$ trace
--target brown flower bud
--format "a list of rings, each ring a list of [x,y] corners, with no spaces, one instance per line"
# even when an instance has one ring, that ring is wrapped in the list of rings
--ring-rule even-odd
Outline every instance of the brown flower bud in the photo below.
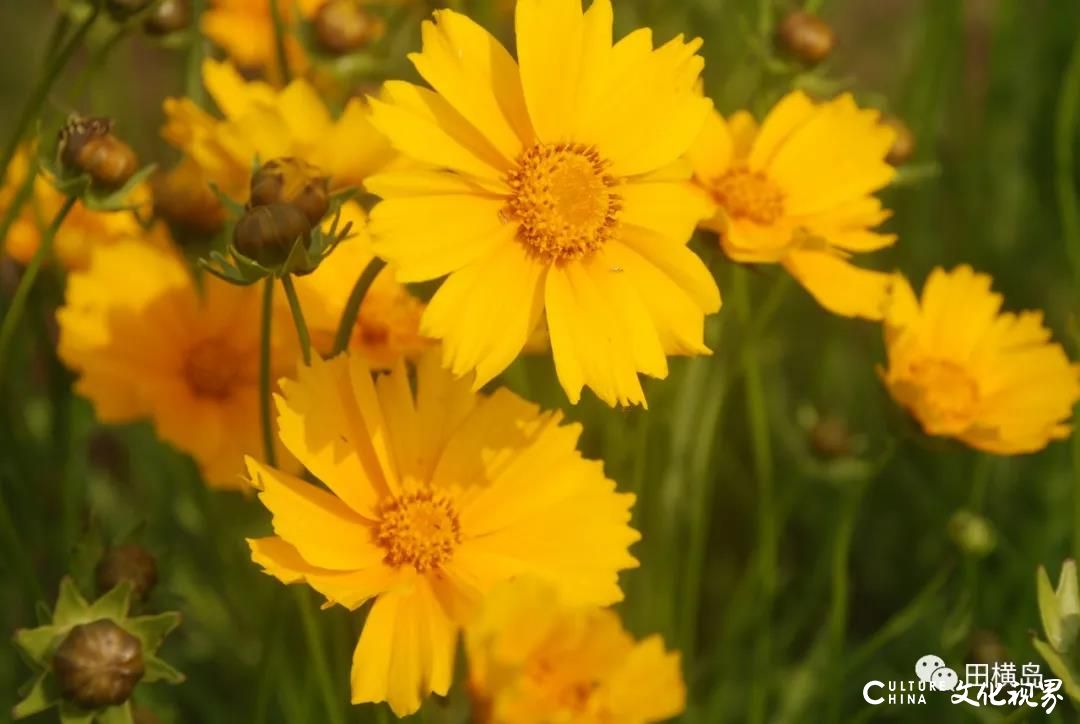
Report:
[[[845,421],[839,417],[831,416],[824,416],[809,430],[809,444],[814,453],[819,457],[825,459],[832,459],[852,455],[852,442],[850,432]]]
[[[267,267],[278,266],[286,261],[297,239],[308,234],[313,226],[306,215],[296,206],[286,203],[273,203],[268,205],[252,206],[246,211],[235,227],[233,245],[240,254]]]
[[[108,550],[97,566],[95,572],[96,582],[99,592],[104,593],[111,590],[120,583],[127,582],[131,584],[133,596],[138,600],[145,600],[149,593],[157,583],[158,575],[156,559],[144,548],[135,544],[125,544]]]
[[[315,36],[321,46],[328,52],[341,55],[357,51],[380,38],[385,33],[385,23],[383,19],[365,10],[358,0],[328,0],[318,10],[313,19]]]
[[[72,170],[89,174],[95,185],[105,189],[115,189],[124,185],[139,167],[137,157],[132,149],[112,134],[112,120],[104,118],[84,118],[75,116],[60,131],[60,159],[64,166]]]
[[[191,0],[161,0],[150,13],[145,20],[143,26],[146,33],[156,36],[163,36],[186,29],[192,23],[192,13]]]
[[[329,209],[329,178],[313,165],[301,159],[292,157],[283,157],[266,162],[254,175],[251,182],[251,195],[249,205],[253,207],[277,204],[288,204],[297,208],[305,215],[312,227],[318,224]]]
[[[895,137],[886,157],[886,161],[893,166],[899,166],[909,161],[914,156],[916,145],[915,136],[907,125],[900,119],[892,116],[888,116],[882,119],[882,124],[892,128],[895,133]]]
[[[994,631],[979,629],[972,632],[969,639],[969,651],[967,659],[970,663],[989,665],[1010,661],[1010,656],[999,636]]]
[[[806,65],[817,65],[826,59],[831,53],[835,45],[835,35],[831,27],[816,15],[802,11],[792,11],[783,18],[778,28],[776,37],[779,48]]]
[[[226,221],[226,210],[211,189],[198,165],[184,161],[166,173],[157,174],[151,178],[155,214],[181,230],[197,235],[210,236],[220,230]]]
[[[109,619],[101,619],[93,622],[74,626],[59,646],[52,660],[52,667],[63,699],[84,710],[91,711],[120,704],[126,701],[144,674],[144,665],[141,641]]]
[[[153,0],[106,0],[105,6],[107,11],[112,18],[118,21],[123,21],[127,19],[148,7]]]

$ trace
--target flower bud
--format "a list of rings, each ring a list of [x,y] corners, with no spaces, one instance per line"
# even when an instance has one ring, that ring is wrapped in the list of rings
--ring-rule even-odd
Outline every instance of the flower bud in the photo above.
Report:
[[[968,661],[971,663],[989,665],[1010,661],[1010,656],[1000,638],[995,632],[979,628],[970,635]]]
[[[136,685],[145,673],[141,641],[109,619],[100,619],[89,623],[74,626],[59,646],[52,659],[52,667],[63,699],[84,710],[92,711],[120,704],[127,701]]]
[[[329,179],[316,167],[299,158],[283,157],[266,162],[252,177],[250,206],[255,207],[276,204],[288,204],[300,210],[305,215],[311,227],[317,225],[329,209]]]
[[[131,583],[133,596],[138,600],[144,601],[157,582],[158,578],[157,564],[153,555],[141,546],[134,544],[126,544],[108,550],[95,569],[96,584],[100,593],[108,592],[120,583],[127,582]]]
[[[914,135],[908,126],[900,119],[892,116],[888,116],[882,119],[882,124],[894,129],[895,137],[886,157],[886,161],[891,165],[898,166],[908,162],[915,155],[916,141]]]
[[[144,22],[144,29],[146,33],[155,36],[163,36],[186,29],[192,23],[192,13],[191,0],[161,0],[148,15]]]
[[[808,435],[810,447],[817,456],[825,460],[850,456],[853,451],[851,435],[846,423],[843,419],[833,416],[827,416],[819,419],[810,430]]]
[[[381,37],[385,31],[385,24],[383,20],[364,9],[358,0],[328,0],[319,8],[313,19],[315,36],[321,46],[328,52],[341,55],[359,50]]]
[[[295,205],[287,203],[272,203],[267,205],[251,206],[237,223],[234,232],[233,245],[237,252],[265,267],[274,267],[283,264],[287,259],[297,239],[308,234],[312,227],[308,217]]]
[[[154,175],[151,180],[155,214],[173,226],[196,235],[211,236],[222,228],[226,220],[226,210],[208,185],[198,165],[190,162],[183,162],[166,173]]]
[[[112,18],[117,21],[123,21],[127,19],[148,7],[153,0],[106,0],[105,5],[107,11]]]
[[[947,525],[948,532],[954,542],[962,552],[977,558],[981,558],[992,552],[996,545],[996,534],[991,524],[985,517],[968,510],[957,510],[950,519]]]
[[[792,11],[782,19],[777,32],[777,45],[784,51],[806,65],[817,65],[826,59],[831,53],[835,45],[835,35],[831,27],[816,15],[802,11]]]
[[[137,169],[138,161],[134,151],[112,134],[112,120],[104,118],[84,118],[75,116],[60,131],[60,159],[63,165],[76,172],[87,173],[98,187],[106,189],[120,188],[130,179]]]

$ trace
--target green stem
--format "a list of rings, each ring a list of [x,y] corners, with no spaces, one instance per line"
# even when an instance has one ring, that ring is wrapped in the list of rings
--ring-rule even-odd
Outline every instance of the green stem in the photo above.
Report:
[[[92,11],[62,48],[54,56],[48,64],[45,71],[29,96],[19,116],[13,133],[7,142],[0,157],[0,187],[4,182],[11,162],[27,130],[38,114],[57,78],[81,43],[100,11],[101,0],[94,3]]]
[[[206,106],[206,92],[202,82],[202,66],[206,51],[206,41],[198,29],[198,20],[202,15],[206,0],[192,0],[192,18],[196,19],[190,32],[192,37],[191,44],[186,61],[184,73],[184,81],[185,95],[201,108]]]
[[[282,278],[282,282],[297,331],[305,365],[311,365],[311,344],[309,331],[303,314],[301,306],[291,275],[285,274]]]
[[[23,580],[22,590],[31,594],[35,602],[46,600],[44,592],[34,572],[30,557],[26,550],[16,529],[5,497],[3,493],[3,477],[0,481],[0,530],[5,533],[6,542],[5,547],[8,552],[5,556],[9,561],[15,561]]]
[[[348,346],[362,302],[375,278],[385,265],[384,261],[376,257],[372,259],[357,280],[350,294],[337,330],[331,355],[335,356],[345,351]]]
[[[45,260],[50,253],[58,230],[77,200],[77,196],[69,196],[54,218],[41,241],[35,254],[20,280],[10,305],[0,325],[0,379],[4,379],[4,373],[11,343],[25,310],[27,299]]]
[[[274,279],[271,275],[265,279],[261,318],[260,363],[259,378],[260,416],[266,462],[272,466],[276,464],[276,452],[271,414],[271,373],[270,368],[272,325],[272,312]]]
[[[748,282],[749,271],[736,268],[733,283],[737,314],[745,334],[742,343],[742,359],[745,375],[746,423],[750,433],[754,470],[759,490],[758,499],[757,538],[758,570],[761,589],[758,604],[759,621],[755,654],[756,674],[750,700],[750,721],[761,722],[765,720],[770,676],[772,609],[777,586],[778,550],[778,519],[773,477],[773,464],[763,381],[757,346],[758,329],[752,327],[750,311],[751,303]]]
[[[854,490],[844,490],[845,498],[843,508],[837,528],[832,560],[831,585],[831,604],[829,618],[829,625],[831,648],[834,657],[838,660],[842,659],[842,652],[844,647],[850,583],[848,564],[855,525],[862,492],[861,481]]]
[[[286,35],[285,25],[279,7],[279,0],[270,0],[269,3],[274,33],[275,48],[282,78],[282,85],[288,84],[291,79],[291,73],[288,59],[286,43],[285,39]]]
[[[311,611],[311,603],[305,589],[293,588],[300,613],[301,621],[311,660],[314,662],[314,673],[320,688],[328,718],[331,724],[344,724],[344,710],[336,693],[328,662],[328,653],[323,639]]]
[[[37,171],[32,162],[27,167],[26,177],[18,189],[10,205],[5,209],[4,214],[0,221],[0,258],[3,255],[8,233],[23,207],[33,194]]]

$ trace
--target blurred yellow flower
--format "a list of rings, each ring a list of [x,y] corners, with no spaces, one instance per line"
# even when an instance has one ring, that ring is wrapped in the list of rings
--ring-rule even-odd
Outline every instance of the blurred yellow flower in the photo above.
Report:
[[[78,376],[75,390],[93,402],[99,420],[108,424],[150,419],[160,437],[195,459],[210,485],[228,488],[246,488],[243,472],[245,454],[259,454],[262,449],[258,393],[260,325],[260,288],[235,286],[206,274],[198,284],[181,258],[173,252],[132,240],[95,248],[89,269],[70,275],[65,304],[59,311],[59,356]],[[272,380],[292,371],[298,354],[289,319],[281,318],[273,336]]]
[[[499,587],[489,596],[478,619],[468,627],[466,634],[470,689],[474,702],[474,720],[480,724],[549,724],[556,721],[571,724],[637,724],[660,721],[679,715],[684,710],[686,694],[678,653],[666,652],[661,638],[655,634],[637,643],[624,629],[617,614],[609,609],[566,605],[552,589],[529,579],[519,579]]]
[[[81,202],[77,202],[57,232],[53,250],[61,264],[69,269],[84,269],[89,263],[93,246],[114,243],[120,240],[147,236],[134,214],[128,211],[104,213],[88,210]],[[14,221],[3,244],[3,252],[23,264],[28,263],[37,251],[43,232],[64,204],[64,198],[44,176],[39,175],[35,181],[33,193]],[[26,179],[30,163],[30,151],[24,149],[17,153],[9,169],[4,186],[0,190],[0,212],[8,208]],[[150,195],[147,186],[139,186],[131,198],[132,204],[149,208]],[[155,233],[149,237],[160,242]]]
[[[917,419],[927,434],[953,437],[975,448],[998,454],[1015,454],[1040,450],[1052,440],[1066,438],[1071,430],[1066,421],[1080,395],[1080,365],[1071,364],[1061,346],[1050,342],[1051,333],[1043,324],[1042,312],[1001,313],[1002,296],[991,291],[992,278],[961,265],[949,273],[938,267],[928,277],[920,301],[905,278],[897,277],[885,321],[888,366],[881,374],[893,397]]]
[[[443,340],[445,364],[458,376],[474,370],[479,387],[507,368],[545,317],[559,381],[573,403],[586,385],[610,405],[645,403],[638,372],[661,379],[668,374],[666,354],[708,354],[703,341],[703,316],[720,308],[720,293],[706,267],[686,246],[694,228],[711,208],[688,181],[689,169],[680,159],[700,130],[711,103],[693,91],[703,65],[699,39],[686,43],[681,36],[654,50],[649,29],[639,29],[612,46],[612,8],[609,0],[595,0],[583,15],[580,0],[521,0],[516,7],[517,62],[489,33],[464,15],[443,9],[422,26],[423,51],[409,57],[432,90],[404,82],[388,82],[372,105],[373,121],[401,154],[425,167],[373,176],[365,186],[383,199],[373,210],[371,227],[376,253],[397,266],[399,280],[411,282],[448,276],[427,307],[420,327],[425,335]]]
[[[728,119],[713,111],[688,156],[694,168],[695,180],[717,204],[715,216],[701,225],[718,233],[723,250],[734,261],[750,263],[780,263],[827,309],[839,315],[881,320],[891,275],[853,267],[848,260],[852,253],[877,250],[895,243],[895,236],[871,231],[891,215],[872,194],[890,183],[895,171],[885,160],[896,132],[879,122],[878,111],[858,108],[849,93],[817,105],[799,90],[784,97],[758,126],[749,113],[740,110]]]
[[[414,359],[424,350],[432,345],[432,341],[422,336],[419,331],[424,304],[395,280],[393,268],[383,268],[365,294],[351,335],[349,348],[373,369],[388,370],[401,358]],[[327,356],[332,350],[338,326],[355,283],[374,256],[367,228],[367,218],[362,208],[354,202],[348,202],[343,206],[339,227],[352,222],[351,234],[314,273],[296,278],[295,282],[315,349]]]
[[[209,6],[202,16],[201,29],[204,35],[223,49],[236,64],[248,70],[266,70],[273,78],[280,78],[282,72],[278,66],[274,30],[269,0],[210,0]],[[298,19],[294,10],[298,10],[301,18],[310,19],[325,0],[279,0],[278,5],[282,20],[287,30]],[[303,48],[292,34],[288,33],[285,38],[289,67],[295,72],[303,72],[308,64]]]
[[[225,117],[219,120],[187,98],[167,98],[164,104],[166,119],[162,134],[166,141],[180,149],[202,169],[207,181],[215,184],[228,196],[239,202],[247,202],[253,164],[281,157],[297,157],[315,165],[331,177],[331,187],[359,186],[363,179],[387,163],[392,155],[388,143],[370,124],[368,107],[359,99],[350,100],[339,119],[334,120],[315,89],[304,80],[296,80],[280,91],[260,81],[245,81],[233,66],[207,59],[203,66],[204,81],[209,93]]]
[[[560,412],[545,412],[503,388],[488,397],[472,394],[469,379],[455,379],[438,365],[436,354],[424,355],[418,364],[414,393],[403,363],[376,380],[358,355],[345,354],[300,368],[297,381],[285,381],[278,402],[280,436],[287,447],[328,490],[249,460],[250,477],[273,516],[274,536],[250,541],[254,561],[284,583],[306,582],[333,603],[354,609],[374,598],[352,662],[352,702],[387,701],[399,717],[416,711],[427,691],[445,695],[450,686],[458,630],[495,585],[518,575],[532,575],[554,586],[573,605],[607,605],[622,598],[617,571],[638,565],[627,549],[640,536],[629,525],[633,495],[618,494],[599,462],[584,460],[576,448],[581,426],[563,424]]]

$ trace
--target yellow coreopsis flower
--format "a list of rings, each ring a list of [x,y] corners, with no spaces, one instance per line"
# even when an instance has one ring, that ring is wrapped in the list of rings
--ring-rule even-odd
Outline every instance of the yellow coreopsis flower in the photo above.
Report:
[[[247,201],[252,168],[255,161],[265,162],[278,157],[298,157],[314,165],[331,178],[331,187],[359,186],[365,177],[387,163],[392,155],[386,140],[370,125],[366,104],[357,98],[349,102],[340,118],[334,120],[314,88],[304,80],[296,80],[280,91],[260,81],[245,81],[232,65],[207,59],[203,66],[203,76],[208,92],[224,115],[224,120],[214,117],[187,98],[168,98],[164,105],[167,120],[162,132],[163,137],[186,154],[202,169],[207,181],[215,184],[228,196],[241,203]]]
[[[962,265],[949,273],[939,268],[932,271],[918,300],[906,279],[897,278],[885,321],[888,364],[881,374],[892,396],[917,419],[927,434],[952,437],[978,449],[1001,455],[1038,451],[1052,440],[1066,438],[1071,430],[1066,421],[1080,395],[1080,365],[1071,364],[1061,346],[1050,342],[1051,333],[1043,324],[1042,312],[1001,313],[1002,296],[991,291],[991,278]]]
[[[210,485],[238,489],[247,486],[242,476],[245,454],[258,454],[263,450],[259,409],[260,288],[233,286],[207,274],[198,285],[183,261],[176,253],[132,240],[96,248],[88,269],[70,275],[65,303],[58,313],[60,358],[78,374],[75,390],[89,399],[102,423],[122,423],[149,418],[161,438],[194,458]],[[298,351],[289,320],[279,318],[273,335],[272,380],[292,371]]]
[[[210,5],[202,15],[201,30],[212,41],[219,46],[241,67],[253,70],[265,69],[276,77],[280,77],[280,70],[277,66],[275,35],[269,0],[211,0]],[[287,30],[297,19],[297,9],[301,18],[309,19],[325,0],[279,0],[278,4],[284,26]],[[302,71],[308,64],[303,48],[291,33],[287,33],[284,40],[289,64],[294,71]]]
[[[668,354],[704,354],[703,316],[720,308],[720,293],[703,263],[685,246],[697,222],[710,212],[706,202],[687,181],[689,170],[680,159],[700,129],[711,103],[693,90],[703,66],[699,40],[685,42],[681,36],[654,50],[649,29],[639,29],[613,45],[611,0],[595,0],[584,14],[579,0],[521,0],[516,7],[517,62],[489,33],[464,15],[443,9],[422,26],[423,50],[410,59],[434,91],[404,82],[387,82],[379,99],[372,101],[373,122],[402,154],[425,168],[380,174],[365,185],[383,199],[371,213],[375,252],[396,265],[400,281],[421,281],[448,275],[422,317],[422,333],[444,341],[444,362],[457,376],[475,370],[475,385],[483,385],[510,364],[545,318],[559,380],[574,403],[586,385],[609,404],[645,403],[638,373],[665,378]]]
[[[114,243],[121,240],[147,236],[135,215],[129,211],[105,212],[90,211],[80,202],[76,202],[58,230],[54,242],[54,251],[61,264],[68,269],[82,269],[87,266],[94,246]],[[64,196],[57,191],[46,177],[39,175],[34,182],[33,193],[13,222],[3,243],[3,251],[22,264],[28,263],[37,251],[43,232],[64,204]],[[0,213],[8,207],[25,181],[30,167],[30,151],[24,149],[17,153],[7,173],[5,184],[0,190]],[[149,207],[150,196],[146,186],[139,186],[133,194],[132,205]],[[156,243],[162,241],[155,235],[150,235]]]
[[[250,541],[254,560],[284,583],[306,582],[333,603],[354,609],[374,598],[353,658],[352,702],[387,701],[398,716],[415,712],[427,691],[445,695],[450,685],[458,630],[496,584],[520,575],[532,575],[556,587],[567,600],[577,605],[606,605],[622,598],[617,571],[638,565],[627,549],[639,536],[629,525],[633,495],[617,493],[598,462],[583,459],[576,448],[580,425],[563,425],[560,412],[545,412],[503,388],[487,397],[471,393],[471,379],[455,379],[439,366],[435,355],[424,355],[418,364],[415,393],[403,364],[376,380],[358,355],[345,354],[301,368],[297,381],[285,381],[278,402],[280,436],[286,446],[328,490],[250,460],[251,479],[272,516],[275,536]]]
[[[891,215],[872,194],[889,184],[895,170],[885,161],[894,137],[894,130],[881,123],[878,111],[858,108],[849,93],[824,103],[814,103],[798,90],[781,99],[759,126],[748,112],[739,111],[727,119],[713,111],[688,156],[694,168],[695,180],[717,205],[716,214],[702,226],[718,233],[725,254],[738,263],[781,263],[826,309],[844,316],[881,319],[892,275],[857,268],[848,261],[851,254],[881,249],[895,243],[895,236],[871,230]]]
[[[470,690],[474,703],[474,720],[479,724],[614,724],[643,724],[660,721],[679,715],[685,708],[686,693],[678,653],[666,652],[661,638],[655,634],[637,643],[623,627],[617,614],[609,609],[566,605],[553,589],[528,579],[519,579],[502,586],[489,596],[478,619],[468,627],[466,635]]]
[[[395,279],[393,267],[381,270],[365,294],[350,337],[349,348],[375,370],[389,369],[400,359],[415,359],[433,343],[418,332],[424,304]],[[331,352],[340,321],[357,280],[373,258],[366,214],[358,204],[348,201],[342,208],[339,227],[351,222],[350,236],[335,249],[331,257],[312,274],[295,278],[296,286],[311,334],[313,345],[326,356]]]

